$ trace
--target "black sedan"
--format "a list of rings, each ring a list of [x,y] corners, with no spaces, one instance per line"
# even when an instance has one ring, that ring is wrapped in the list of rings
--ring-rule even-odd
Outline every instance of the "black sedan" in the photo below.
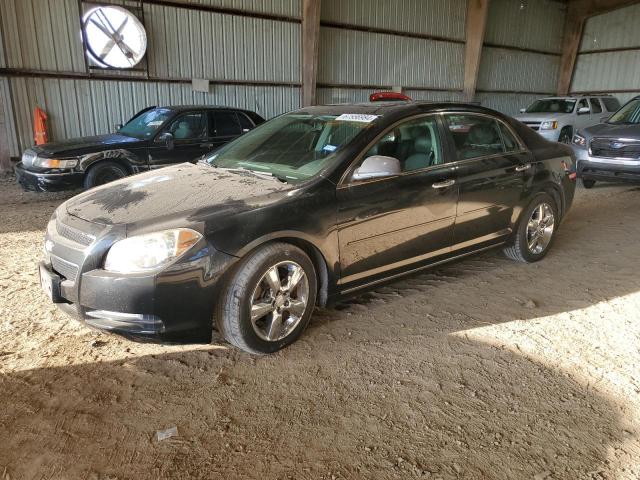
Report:
[[[532,263],[546,256],[561,221],[572,204],[575,187],[574,157],[570,147],[547,141],[517,121],[489,109],[476,106],[446,103],[390,102],[305,108],[273,119],[222,148],[197,164],[183,164],[134,176],[80,194],[59,207],[49,223],[45,241],[45,259],[40,267],[42,285],[52,300],[93,327],[132,336],[177,341],[210,338],[213,325],[233,345],[253,353],[275,352],[296,340],[308,324],[315,305],[325,305],[345,295],[418,270],[501,245],[512,259]]]
[[[55,191],[94,187],[139,172],[193,160],[231,141],[262,123],[264,119],[254,112],[224,107],[196,106],[173,106],[169,107],[151,107],[139,112],[114,134],[78,138],[32,147],[23,153],[22,160],[16,167],[17,182],[25,189],[36,191]]]

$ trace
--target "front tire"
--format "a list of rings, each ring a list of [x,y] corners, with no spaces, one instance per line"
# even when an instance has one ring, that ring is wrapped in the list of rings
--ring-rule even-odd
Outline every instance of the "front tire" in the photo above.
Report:
[[[504,249],[506,256],[516,261],[530,263],[538,261],[545,257],[549,250],[555,237],[555,232],[559,223],[558,209],[555,201],[548,193],[538,193],[521,215],[513,243]]]
[[[84,179],[84,188],[87,189],[91,188],[111,182],[129,175],[129,173],[125,167],[116,162],[108,161],[100,161],[89,168]]]
[[[585,189],[590,189],[594,187],[596,182],[595,180],[589,179],[582,179],[582,184]]]
[[[257,354],[266,354],[276,352],[297,340],[308,324],[315,305],[317,290],[317,280],[313,263],[303,251],[292,245],[285,243],[272,243],[259,248],[240,261],[225,285],[216,309],[215,322],[219,333],[231,344],[247,352]]]

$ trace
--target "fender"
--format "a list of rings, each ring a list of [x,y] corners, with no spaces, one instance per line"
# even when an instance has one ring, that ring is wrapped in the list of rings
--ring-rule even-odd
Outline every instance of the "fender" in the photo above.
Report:
[[[117,161],[125,167],[131,173],[137,173],[148,170],[148,166],[145,160],[129,150],[123,149],[112,149],[114,150],[109,150],[91,153],[84,155],[80,158],[79,167],[81,171],[85,172],[93,165],[100,161],[107,160]]]

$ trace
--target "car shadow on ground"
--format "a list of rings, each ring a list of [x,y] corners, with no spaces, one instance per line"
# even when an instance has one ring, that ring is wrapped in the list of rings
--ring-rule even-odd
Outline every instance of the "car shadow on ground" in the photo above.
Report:
[[[612,478],[628,458],[623,446],[638,436],[622,403],[560,368],[499,341],[480,340],[475,330],[516,321],[540,321],[546,316],[572,312],[638,291],[639,201],[629,196],[612,199],[606,210],[577,208],[558,232],[556,246],[545,261],[534,265],[516,264],[492,252],[385,285],[332,308],[319,310],[300,342],[270,357],[252,357],[220,344],[178,353],[164,353],[74,365],[7,372],[0,377],[0,471],[13,478],[302,478],[479,478]],[[158,443],[154,433],[175,425],[179,436]]]

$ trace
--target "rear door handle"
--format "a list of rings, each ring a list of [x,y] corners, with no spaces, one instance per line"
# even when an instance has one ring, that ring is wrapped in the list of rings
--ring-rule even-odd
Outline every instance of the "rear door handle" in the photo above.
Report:
[[[515,171],[518,172],[526,171],[527,170],[531,168],[531,164],[528,163],[528,164],[519,165],[515,167]]]
[[[438,189],[446,188],[454,185],[455,184],[455,180],[454,179],[450,179],[445,181],[433,183],[432,186],[433,188]]]

